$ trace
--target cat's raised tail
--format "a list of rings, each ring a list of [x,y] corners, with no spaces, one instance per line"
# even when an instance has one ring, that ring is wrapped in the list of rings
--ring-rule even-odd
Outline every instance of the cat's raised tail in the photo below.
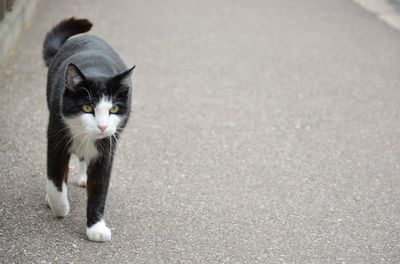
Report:
[[[67,39],[72,36],[80,33],[84,33],[90,30],[93,24],[89,20],[85,19],[79,19],[72,17],[73,18],[66,19],[62,21],[49,31],[46,36],[43,45],[43,58],[47,67],[50,65],[53,58],[56,54],[60,48]]]

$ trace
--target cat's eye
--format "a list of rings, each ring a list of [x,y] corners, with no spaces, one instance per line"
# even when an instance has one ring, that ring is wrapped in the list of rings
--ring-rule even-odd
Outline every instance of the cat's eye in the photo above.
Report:
[[[119,107],[115,105],[110,108],[110,113],[113,113],[114,114],[118,112],[119,111]]]
[[[88,105],[84,104],[86,105],[83,105],[82,110],[87,113],[92,113],[93,111],[93,110],[92,106]]]

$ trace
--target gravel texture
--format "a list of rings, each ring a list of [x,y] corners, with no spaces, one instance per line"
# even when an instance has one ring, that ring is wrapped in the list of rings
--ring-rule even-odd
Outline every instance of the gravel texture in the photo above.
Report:
[[[308,0],[234,1],[230,0],[114,1],[75,0],[59,1],[41,0],[31,25],[1,67],[0,84],[0,263],[400,263],[400,33],[349,0],[328,1]],[[47,111],[45,100],[46,69],[41,58],[41,46],[45,33],[61,19],[72,16],[90,18],[94,24],[92,33],[105,39],[117,50],[128,65],[135,65],[133,115],[121,141],[115,162],[106,211],[106,219],[113,233],[112,242],[100,244],[88,241],[85,236],[85,190],[76,186],[78,176],[73,172],[69,180],[70,215],[62,220],[54,219],[44,203]]]

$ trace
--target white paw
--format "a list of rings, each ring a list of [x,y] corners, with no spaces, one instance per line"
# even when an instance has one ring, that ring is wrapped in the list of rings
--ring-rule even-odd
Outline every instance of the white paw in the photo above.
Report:
[[[64,204],[59,203],[56,205],[51,205],[50,203],[50,207],[52,211],[54,217],[58,217],[62,218],[66,217],[69,214],[70,208],[68,201],[67,203],[62,203]]]
[[[50,180],[47,183],[47,189],[46,202],[50,207],[55,218],[56,217],[65,217],[69,214],[70,208],[67,196],[67,187],[65,183],[63,183],[62,190],[60,193],[58,190]]]
[[[111,240],[111,232],[104,222],[105,221],[101,221],[99,222],[98,222],[92,226],[86,229],[86,233],[88,237],[89,240],[97,242],[105,242]]]
[[[83,177],[81,176],[78,181],[78,186],[82,187],[86,187],[86,183],[87,183],[86,177]]]

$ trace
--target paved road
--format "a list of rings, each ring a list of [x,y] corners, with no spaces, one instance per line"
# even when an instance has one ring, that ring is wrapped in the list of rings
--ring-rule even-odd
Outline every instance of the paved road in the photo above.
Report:
[[[400,69],[399,33],[350,1],[291,0],[247,1],[121,1],[58,1],[42,0],[30,27],[20,39],[0,73],[0,263],[400,263]],[[135,64],[133,114],[118,151],[105,215],[113,232],[113,242],[101,244],[90,242],[85,238],[85,190],[76,186],[76,174],[70,178],[71,213],[65,220],[54,220],[44,202],[44,193],[47,111],[45,101],[46,70],[40,57],[42,41],[46,31],[60,19],[71,15],[90,18],[94,24],[93,33],[110,42],[129,65]]]

